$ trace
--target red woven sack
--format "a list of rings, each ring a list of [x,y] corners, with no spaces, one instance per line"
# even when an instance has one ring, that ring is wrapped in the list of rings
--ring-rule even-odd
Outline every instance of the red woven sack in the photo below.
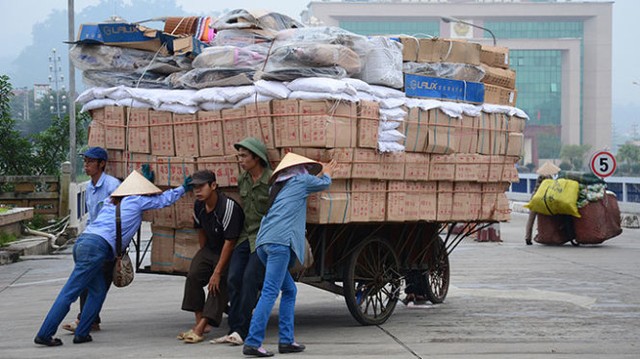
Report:
[[[549,215],[537,214],[537,226],[538,232],[534,239],[538,243],[549,245],[561,245],[574,239],[572,235],[573,229],[572,230],[573,223],[571,220],[571,216],[559,215],[547,216]]]
[[[603,199],[595,202],[591,202],[579,210],[582,218],[573,218],[576,236],[576,242],[583,244],[599,244],[622,233],[620,212],[616,196],[608,193]]]

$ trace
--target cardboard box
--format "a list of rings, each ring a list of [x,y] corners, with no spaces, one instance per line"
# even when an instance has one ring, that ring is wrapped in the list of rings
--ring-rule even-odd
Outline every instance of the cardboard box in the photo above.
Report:
[[[496,208],[493,214],[492,220],[500,222],[506,222],[510,220],[510,216],[511,210],[509,205],[509,201],[505,193],[497,193]]]
[[[505,88],[488,84],[484,84],[485,89],[485,93],[484,102],[490,104],[494,104],[510,106],[515,107],[517,98],[517,90]]]
[[[456,146],[459,141],[457,139],[458,129],[460,126],[460,120],[449,116],[439,109],[431,109],[429,112],[429,118],[428,135],[425,152],[441,154],[448,154],[457,152]]]
[[[454,182],[444,181],[439,181],[438,184],[437,203],[437,207],[436,220],[442,222],[450,221],[452,216],[453,203]]]
[[[147,154],[151,153],[150,140],[149,117],[149,109],[143,108],[127,108],[128,116],[128,131],[127,141],[128,145],[127,147],[129,152],[143,153]]]
[[[406,217],[405,210],[406,210],[407,182],[403,181],[389,181],[388,186],[386,212],[386,221],[393,222],[404,222]]]
[[[380,179],[387,180],[403,180],[405,177],[405,169],[406,163],[405,156],[405,152],[392,152],[381,154],[381,175]]]
[[[220,156],[224,155],[224,142],[222,120],[222,116],[220,111],[197,111],[198,127],[198,134],[199,150],[200,156]]]
[[[349,181],[345,180],[334,180],[327,191],[313,193],[307,197],[307,222],[317,224],[340,223],[350,223],[350,201],[351,197]]]
[[[106,128],[105,123],[104,108],[98,108],[100,109],[95,109],[90,112],[93,121],[92,121],[88,130],[88,147],[99,147],[106,148]]]
[[[421,215],[420,212],[420,196],[416,194],[419,192],[420,187],[420,183],[415,181],[405,181],[405,200],[404,221],[418,221]]]
[[[472,154],[477,152],[478,148],[478,124],[479,120],[478,117],[474,117],[463,114],[461,120],[459,121],[460,127],[456,128],[456,138],[457,142],[456,149],[458,153],[468,153]]]
[[[357,134],[357,147],[364,148],[370,148],[377,149],[378,143],[378,134],[380,118],[379,109],[379,103],[372,101],[361,101],[358,105]]]
[[[76,43],[85,44],[96,44],[113,46],[130,48],[155,52],[159,50],[161,55],[166,55],[169,53],[164,48],[159,37],[159,31],[136,24],[117,22],[107,22],[103,23],[91,23],[81,24],[78,33],[78,37]]]
[[[246,124],[246,110],[245,107],[230,109],[223,109],[221,113],[223,120],[224,144],[224,155],[233,155],[237,154],[237,150],[235,149],[234,144],[239,142],[247,137]]]
[[[355,148],[354,153],[352,169],[351,178],[374,179],[380,179],[382,175],[381,168],[381,154],[375,150],[369,149],[365,149]]]
[[[151,139],[151,154],[158,156],[175,156],[174,138],[173,131],[172,112],[149,110],[149,119]]]
[[[478,181],[479,177],[479,173],[478,172],[480,168],[478,165],[478,154],[454,154],[456,164],[454,180],[457,181],[464,181],[469,182],[474,181]]]
[[[481,44],[456,40],[436,38],[425,38],[419,40],[419,48],[417,62],[438,62],[461,63],[476,65],[480,65]]]
[[[491,66],[497,67],[505,69],[509,68],[509,49],[506,47],[500,47],[484,45],[481,45],[480,59],[481,63]]]
[[[160,227],[152,225],[151,254],[151,265],[150,267],[151,271],[171,273],[173,270],[174,244],[175,232],[173,228]]]
[[[428,133],[429,112],[417,107],[409,108],[408,116],[405,122],[405,129],[404,133],[405,137],[404,144],[406,152],[424,152],[425,150],[428,138]]]
[[[126,145],[125,138],[126,133],[125,129],[126,121],[125,107],[107,106],[104,109],[104,120],[106,128],[105,141],[105,148],[112,149],[125,150]]]
[[[459,101],[480,104],[486,101],[485,96],[485,84],[478,82],[474,82],[457,80],[405,73],[405,95],[408,97],[437,99],[451,101]]]
[[[395,36],[390,39],[398,41],[403,45],[403,53],[402,51],[403,58],[403,62],[416,62],[418,58],[418,54],[420,45],[418,38],[410,36]]]
[[[508,156],[505,160],[504,168],[502,177],[500,180],[501,182],[518,183],[520,179],[519,174],[515,165],[520,159],[520,157],[512,157]]]
[[[515,89],[516,81],[516,74],[514,70],[495,67],[484,65],[480,65],[485,72],[485,74],[481,81],[482,83],[498,86],[505,88],[511,89]]]
[[[193,174],[196,170],[196,162],[194,158],[190,157],[168,157],[158,156],[157,161],[157,171],[155,175],[155,185],[174,187],[181,185],[184,181],[184,178]]]
[[[277,149],[267,149],[267,153],[270,164],[272,169],[275,169],[281,160],[282,157],[279,150]]]
[[[318,161],[323,162],[328,162],[333,159],[337,160],[337,165],[332,175],[332,179],[347,179],[351,178],[353,158],[354,156],[354,148],[335,148],[333,149],[323,149]]]
[[[418,198],[419,212],[419,220],[434,221],[437,219],[437,200],[438,182],[433,181],[431,182],[417,182],[415,186],[417,193],[414,194]],[[411,191],[409,194],[414,195]]]
[[[429,178],[430,181],[452,181],[455,179],[455,175],[456,159],[455,155],[431,155],[430,161]]]
[[[518,156],[518,157],[523,155],[524,135],[521,133],[508,133],[507,141],[506,154],[508,156]]]
[[[153,210],[153,225],[157,226],[169,228],[176,228],[176,218],[175,207],[173,205],[162,208]]]
[[[521,118],[516,116],[510,116],[508,122],[508,131],[513,132],[523,133],[525,129],[526,123],[527,120],[525,118]]]
[[[453,203],[452,207],[451,220],[456,221],[474,221],[479,219],[482,196],[482,185],[478,183],[466,182],[455,182],[454,186]]]
[[[407,152],[405,155],[405,175],[404,179],[408,181],[429,181],[430,158],[430,154],[420,153],[413,153]]]
[[[492,135],[494,129],[495,115],[484,112],[482,112],[478,118],[478,136],[477,151],[479,154],[483,154],[488,155],[496,153],[495,145],[492,141],[493,136]]]
[[[300,138],[300,131],[299,100],[272,100],[272,116],[274,131],[274,139],[275,147],[279,148],[284,147],[300,147],[301,143]]]
[[[387,181],[363,179],[353,179],[351,182],[351,207],[350,222],[381,222],[385,220],[386,214],[386,195]]]
[[[309,147],[325,147],[329,148],[340,147],[355,147],[357,140],[357,109],[355,103],[340,101],[311,101],[299,100],[300,122],[300,144]]]
[[[476,157],[478,182],[489,182],[489,173],[491,169],[491,156],[477,154]]]
[[[508,165],[508,159],[504,156],[494,155],[489,156],[490,165],[489,169],[488,182],[500,182],[504,176],[505,165]]]
[[[227,156],[222,156],[202,157],[197,159],[197,170],[203,170],[207,169],[215,173],[216,177],[216,181],[219,187],[229,187],[238,185],[238,179],[240,172],[239,161],[235,155],[229,155]]]
[[[173,114],[174,134],[174,139],[176,156],[181,157],[200,157],[198,139],[199,139],[198,132],[197,114]]]
[[[107,150],[108,159],[106,166],[106,173],[110,174],[110,175],[120,179],[124,179],[128,174],[126,170],[124,158],[124,151],[118,150],[111,150]]]
[[[179,229],[175,231],[173,266],[173,272],[188,273],[191,262],[199,249],[197,230],[193,229]]]
[[[154,174],[157,174],[157,158],[156,156],[144,153],[129,153],[126,159],[126,165],[125,172],[127,175],[136,170],[142,174],[142,165],[147,163]]]
[[[491,135],[491,139],[493,150],[492,154],[497,155],[502,155],[506,154],[508,137],[508,115],[501,113],[495,113],[491,115],[492,128]]]
[[[275,144],[273,132],[273,125],[271,115],[271,102],[261,102],[245,106],[246,113],[247,135],[260,139],[268,149],[275,149]]]
[[[188,192],[182,197],[173,205],[175,212],[175,222],[176,228],[194,228],[194,204],[196,199],[193,191]]]

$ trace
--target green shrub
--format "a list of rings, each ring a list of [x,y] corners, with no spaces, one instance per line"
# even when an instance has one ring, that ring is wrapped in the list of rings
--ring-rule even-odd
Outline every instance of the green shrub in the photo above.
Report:
[[[0,232],[0,247],[3,247],[16,240],[18,238],[13,234],[4,232]]]

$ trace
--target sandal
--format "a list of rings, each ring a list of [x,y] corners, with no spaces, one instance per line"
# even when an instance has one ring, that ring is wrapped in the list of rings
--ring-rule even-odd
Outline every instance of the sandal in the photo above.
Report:
[[[232,334],[228,335],[227,340],[226,342],[236,346],[243,345],[244,343],[243,339],[241,337],[237,332],[233,332]]]
[[[78,323],[77,321],[73,321],[65,324],[62,326],[63,329],[75,333],[76,328],[77,330]]]
[[[177,335],[177,339],[179,340],[183,340],[193,332],[193,330],[191,329],[187,330],[189,331],[183,332]]]
[[[192,344],[201,342],[204,340],[204,336],[201,336],[196,333],[193,331],[191,331],[188,335],[184,337],[184,342],[187,343]]]

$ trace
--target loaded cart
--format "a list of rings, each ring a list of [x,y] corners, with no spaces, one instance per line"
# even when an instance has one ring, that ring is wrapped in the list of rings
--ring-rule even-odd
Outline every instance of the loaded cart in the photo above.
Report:
[[[155,44],[154,52],[118,42],[89,43],[81,39],[71,51],[71,58],[90,88],[77,98],[93,119],[89,131],[89,145],[105,147],[109,151],[108,173],[121,178],[147,163],[155,173],[155,184],[160,187],[177,186],[194,171],[208,169],[215,172],[219,188],[228,195],[237,192],[239,167],[234,144],[251,135],[265,143],[272,168],[290,151],[324,163],[334,158],[338,163],[329,190],[311,195],[307,202],[307,234],[316,261],[298,280],[344,296],[352,316],[364,325],[385,323],[398,301],[410,287],[418,288],[434,304],[445,300],[449,284],[449,255],[463,239],[491,223],[509,220],[510,208],[504,191],[519,178],[514,165],[521,158],[527,114],[516,108],[515,72],[509,69],[508,49],[446,39],[420,39],[404,36],[364,37],[336,27],[305,27],[273,12],[264,17],[237,9],[212,22],[213,34],[198,26],[194,33],[178,33],[168,24],[163,31],[193,46],[183,52],[171,51],[162,37]],[[139,238],[135,240],[137,272],[184,275],[199,244],[192,224],[193,194],[187,194],[171,207],[144,214],[152,224],[152,239],[143,246]],[[141,265],[150,256],[150,266]]]

